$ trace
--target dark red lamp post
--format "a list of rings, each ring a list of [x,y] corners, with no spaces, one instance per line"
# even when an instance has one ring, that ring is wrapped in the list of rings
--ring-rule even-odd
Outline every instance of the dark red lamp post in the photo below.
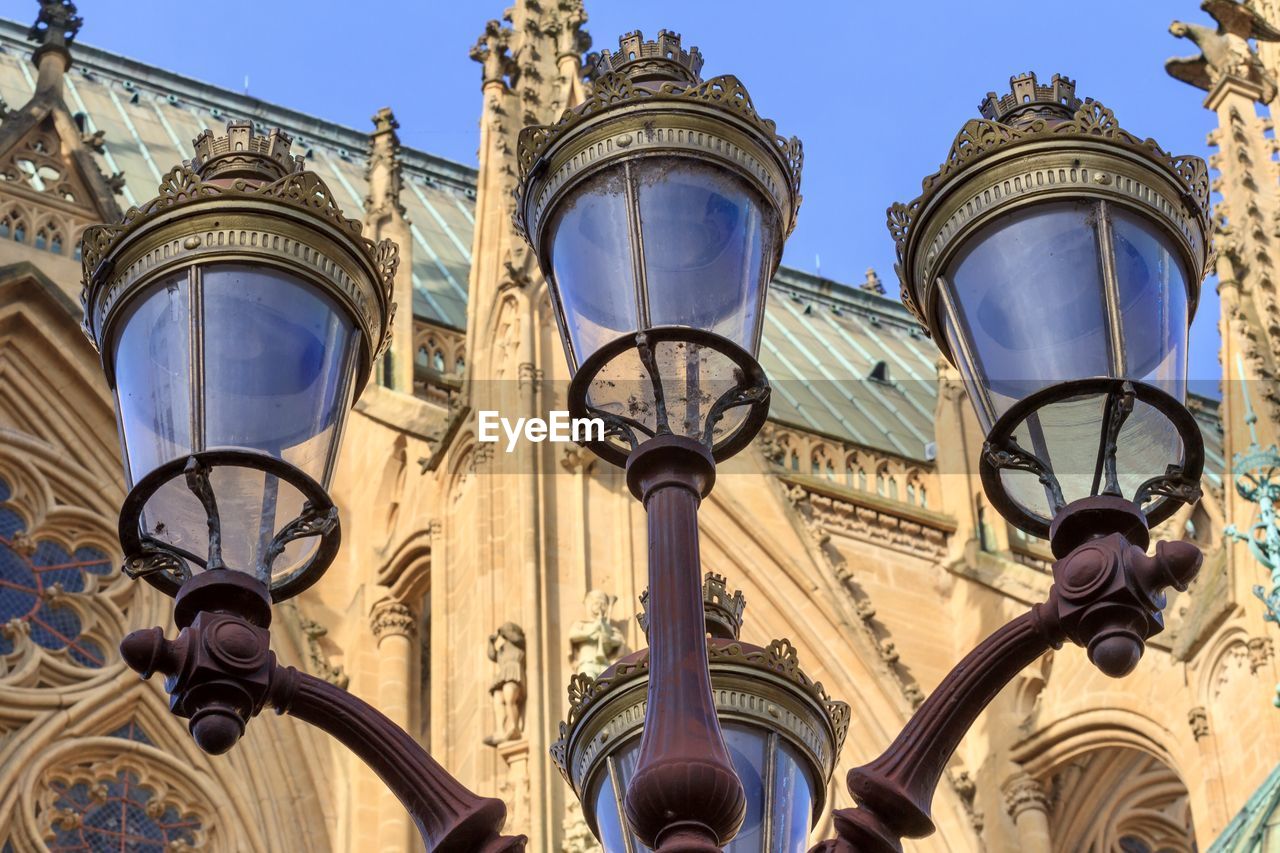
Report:
[[[572,413],[604,419],[607,437],[591,446],[605,460],[626,467],[628,486],[647,509],[649,534],[649,634],[647,702],[638,752],[626,776],[622,811],[639,844],[666,853],[719,850],[736,836],[751,806],[722,733],[709,675],[697,522],[698,506],[714,484],[716,463],[739,451],[755,436],[767,415],[769,386],[757,360],[766,291],[796,218],[802,157],[799,140],[779,137],[773,123],[759,116],[743,84],[731,75],[702,81],[700,52],[683,48],[678,35],[664,31],[652,42],[637,32],[621,37],[617,54],[604,51],[590,97],[551,126],[525,128],[518,144],[521,176],[515,222],[536,253],[550,290],[573,379],[569,394]],[[596,826],[595,802],[585,797],[589,823]]]

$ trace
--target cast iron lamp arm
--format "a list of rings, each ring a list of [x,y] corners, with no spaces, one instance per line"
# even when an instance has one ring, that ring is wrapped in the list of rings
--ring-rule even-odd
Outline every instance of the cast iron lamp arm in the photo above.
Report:
[[[817,844],[809,853],[901,853],[903,838],[918,838],[932,834],[931,804],[937,784],[956,747],[987,705],[1023,668],[1068,639],[1086,648],[1090,661],[1109,677],[1123,677],[1137,665],[1147,639],[1162,630],[1163,589],[1171,586],[1183,591],[1199,570],[1203,557],[1191,542],[1159,542],[1152,558],[1122,533],[1111,533],[1078,544],[1053,565],[1054,583],[1047,598],[993,633],[955,666],[919,708],[887,750],[871,763],[849,771],[848,787],[858,807],[835,811],[836,838]],[[1097,512],[1098,504],[1128,503],[1114,498],[1090,498],[1072,505],[1092,503],[1083,510]],[[1135,537],[1144,544],[1145,525]]]
[[[131,632],[120,645],[123,660],[144,678],[161,672],[174,714],[189,718],[193,737],[204,751],[218,755],[236,744],[249,720],[269,702],[277,713],[290,715],[329,733],[358,755],[382,780],[411,814],[427,849],[439,853],[513,853],[525,849],[526,838],[500,835],[507,811],[501,800],[481,797],[468,790],[427,753],[417,741],[378,710],[352,694],[318,678],[279,663],[270,648],[270,611],[265,585],[244,573],[222,570],[202,573],[184,585],[175,607],[175,619],[181,630],[173,642],[157,627]]]

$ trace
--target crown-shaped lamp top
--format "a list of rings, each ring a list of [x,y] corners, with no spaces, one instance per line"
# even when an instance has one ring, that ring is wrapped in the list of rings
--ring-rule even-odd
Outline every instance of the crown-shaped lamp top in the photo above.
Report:
[[[726,578],[713,572],[707,572],[704,577],[703,590],[704,616],[708,635],[714,638],[733,640],[739,639],[745,608],[745,599],[741,591],[728,592]],[[649,622],[647,610],[649,592],[647,587],[639,597],[642,609],[641,613],[637,614],[637,620],[647,637],[649,630]]]
[[[659,31],[657,40],[645,41],[642,32],[638,30],[622,35],[619,39],[619,49],[616,54],[606,49],[601,51],[598,68],[601,73],[610,72],[623,73],[634,83],[679,81],[691,84],[700,82],[700,73],[704,59],[696,46],[685,50],[681,47],[681,35],[664,29]]]
[[[979,107],[983,118],[1015,126],[1028,124],[1037,119],[1056,121],[1070,120],[1082,103],[1075,93],[1075,81],[1058,74],[1054,74],[1050,85],[1040,85],[1034,72],[1010,77],[1011,92],[999,96],[990,91]]]
[[[271,182],[304,169],[303,157],[290,153],[292,138],[277,128],[264,137],[255,134],[252,123],[232,121],[227,124],[225,135],[215,136],[212,130],[206,129],[192,142],[196,154],[189,163],[202,180],[245,180]]]

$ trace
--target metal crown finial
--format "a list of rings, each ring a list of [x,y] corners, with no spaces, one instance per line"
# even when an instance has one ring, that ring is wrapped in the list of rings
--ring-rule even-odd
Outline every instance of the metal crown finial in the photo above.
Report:
[[[1058,74],[1054,74],[1050,85],[1039,85],[1034,71],[1010,77],[1011,92],[999,96],[990,91],[979,107],[984,118],[1006,124],[1025,124],[1039,118],[1069,120],[1083,102],[1075,95],[1075,81]]]
[[[235,121],[227,123],[225,135],[215,136],[212,130],[206,129],[193,140],[195,155],[189,163],[202,180],[229,179],[244,179],[262,181],[275,181],[291,173],[302,172],[305,168],[303,158],[290,152],[292,138],[279,129],[272,129],[267,137],[256,136],[251,122]]]
[[[707,572],[704,577],[703,589],[704,615],[707,633],[714,638],[735,640],[739,639],[745,608],[745,599],[740,589],[730,594],[725,577],[714,572]],[[647,637],[649,630],[649,622],[647,610],[649,595],[647,587],[641,594],[639,598],[642,609],[636,618]]]
[[[659,31],[657,40],[645,41],[642,32],[638,30],[624,34],[619,39],[619,49],[616,54],[606,49],[601,51],[598,67],[600,73],[610,72],[623,73],[635,83],[676,80],[692,83],[701,82],[700,73],[704,59],[696,46],[685,50],[681,47],[681,35],[664,29]]]

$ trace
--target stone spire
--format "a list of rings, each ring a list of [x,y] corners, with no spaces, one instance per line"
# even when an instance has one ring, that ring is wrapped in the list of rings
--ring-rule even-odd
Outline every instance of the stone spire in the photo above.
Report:
[[[72,62],[69,47],[74,40],[83,22],[71,0],[40,0],[40,10],[36,20],[28,32],[28,39],[38,44],[33,52],[32,61],[39,71],[37,86],[37,92],[61,87],[62,75]]]
[[[385,106],[371,117],[374,128],[370,134],[368,163],[365,174],[369,189],[364,200],[364,219],[368,235],[372,240],[391,239],[400,247],[401,259],[394,283],[394,301],[401,306],[413,305],[412,264],[413,239],[401,197],[403,182],[400,158],[400,142],[396,131],[399,125],[391,109]],[[388,356],[376,366],[379,384],[409,395],[413,390],[414,332],[412,311],[400,310],[393,319],[392,340]]]
[[[511,226],[515,202],[517,136],[525,125],[552,123],[583,98],[582,50],[590,43],[582,29],[586,19],[581,0],[513,0],[501,21],[488,21],[469,55],[480,64],[481,109],[476,202],[467,305],[466,377],[459,401],[473,411],[496,410],[524,417],[543,417],[551,404],[548,379],[564,368],[559,348],[539,345],[553,322],[537,263]],[[499,454],[501,466],[518,477],[477,477],[474,482],[486,516],[500,521],[481,520],[478,541],[486,541],[483,524],[496,524],[492,537],[506,544],[482,565],[450,560],[440,578],[443,588],[473,588],[454,624],[476,626],[514,620],[525,629],[527,640],[527,720],[524,730],[527,759],[502,756],[509,768],[528,767],[507,775],[506,796],[514,814],[521,814],[529,791],[558,791],[548,751],[565,672],[556,619],[544,590],[548,570],[542,541],[545,497],[536,486],[541,463],[536,445],[525,442],[513,454]],[[559,850],[563,816],[555,797],[543,797],[528,816],[529,850]],[[473,667],[452,667],[431,676],[447,690],[462,696],[476,678]],[[456,441],[439,449],[442,454],[468,454],[467,446]],[[463,632],[450,635],[453,643],[484,642],[484,638]],[[574,478],[574,488],[586,491],[592,477]],[[496,465],[477,455],[468,464]],[[493,583],[475,583],[475,577],[493,577]],[[442,744],[446,764],[453,745]],[[588,558],[576,562],[587,572]],[[444,459],[445,471],[455,461]]]
[[[370,218],[394,212],[402,217],[406,214],[400,199],[402,179],[399,157],[400,141],[396,132],[399,125],[390,107],[383,107],[372,118],[375,128],[370,135],[370,156],[366,172],[369,190],[365,200],[366,217]]]
[[[123,186],[123,174],[104,175],[93,153],[103,147],[103,133],[87,133],[78,124],[64,101],[63,76],[72,61],[70,47],[82,23],[71,0],[40,0],[38,16],[27,37],[37,45],[31,59],[39,71],[34,92],[24,105],[6,109],[0,128],[0,171],[18,178],[4,183],[5,194],[23,196],[25,201],[38,206],[53,200],[65,210],[68,200],[80,210],[75,213],[78,228],[91,222],[116,221],[122,216],[114,197]],[[57,180],[32,181],[25,176],[42,168],[46,175],[57,174]]]

